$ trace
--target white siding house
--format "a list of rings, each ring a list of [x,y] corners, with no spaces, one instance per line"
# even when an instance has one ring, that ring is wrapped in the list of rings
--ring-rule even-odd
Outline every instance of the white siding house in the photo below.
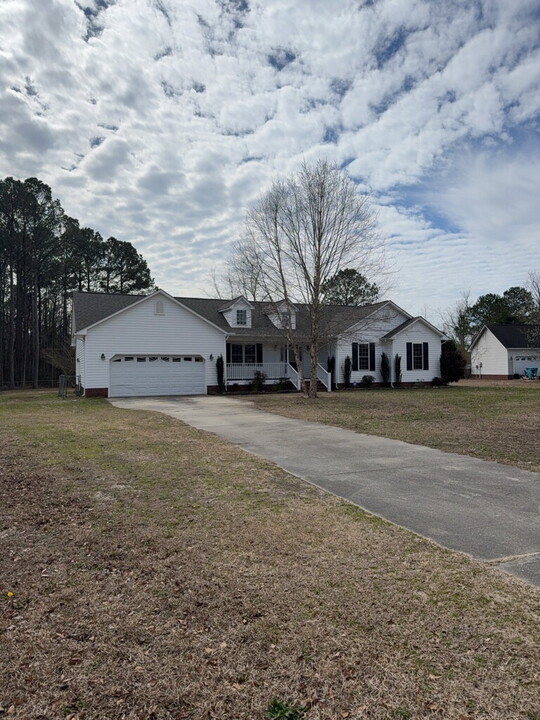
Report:
[[[217,384],[215,359],[221,354],[224,358],[226,332],[188,309],[162,291],[152,294],[75,333],[77,372],[87,395],[150,394],[201,394]],[[152,375],[165,373],[171,375],[171,389],[161,388]],[[121,377],[114,363],[130,363]],[[111,382],[112,376],[122,382],[122,393]],[[196,362],[204,367],[203,371],[193,371]],[[175,383],[182,389],[182,393],[175,393]],[[201,382],[199,376],[202,372],[203,377]],[[129,380],[133,373],[133,383]]]
[[[291,383],[299,389],[299,374],[294,351],[287,341],[287,322],[306,378],[310,376],[310,339],[308,310],[304,305],[278,306],[260,302],[250,302],[241,297],[224,303],[220,300],[196,298],[175,298],[160,290],[148,295],[110,295],[102,293],[73,293],[73,341],[76,351],[76,372],[87,396],[158,395],[202,394],[217,388],[216,360],[223,356],[225,381],[229,387],[247,385],[259,374],[265,383]],[[359,385],[365,375],[372,375],[377,384],[383,380],[380,370],[382,352],[387,353],[393,371],[395,353],[402,356],[402,380],[406,383],[428,382],[440,373],[440,358],[442,333],[421,318],[414,318],[390,301],[361,307],[325,306],[321,326],[322,339],[318,357],[317,379],[331,391],[331,379],[327,369],[328,358],[335,359],[334,383],[344,383],[343,369],[347,355],[351,358],[353,369],[351,382]]]
[[[471,371],[473,376],[481,378],[500,379],[510,378],[516,375],[523,375],[540,376],[540,325],[489,325],[483,327],[471,344]]]
[[[381,365],[382,354],[386,353],[390,363],[392,382],[398,380],[395,376],[395,356],[400,354],[402,382],[407,383],[429,382],[440,375],[441,342],[444,337],[443,333],[422,318],[413,318],[392,303],[387,303],[385,307],[377,310],[341,336],[337,343],[336,363],[340,373],[338,382],[343,382],[343,370],[346,356],[351,357],[352,364],[351,383],[356,384],[361,383],[363,375],[373,375],[375,384],[382,382]]]

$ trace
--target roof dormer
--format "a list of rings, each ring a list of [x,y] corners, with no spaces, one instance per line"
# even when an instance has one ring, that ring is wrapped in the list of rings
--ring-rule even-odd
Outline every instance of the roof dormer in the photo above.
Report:
[[[286,301],[281,301],[274,306],[268,313],[268,317],[275,327],[286,330],[287,329],[296,330],[296,320],[297,310],[296,306],[291,303],[287,303]]]
[[[218,310],[222,313],[230,326],[236,328],[252,328],[252,315],[253,307],[246,298],[240,296]]]

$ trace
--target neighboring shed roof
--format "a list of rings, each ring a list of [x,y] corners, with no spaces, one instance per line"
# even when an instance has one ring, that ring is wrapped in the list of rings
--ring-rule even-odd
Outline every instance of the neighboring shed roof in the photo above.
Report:
[[[252,302],[252,328],[237,327],[231,328],[221,311],[227,301],[219,299],[176,297],[177,301],[220,328],[236,336],[282,337],[283,331],[273,325],[268,316],[272,311],[272,306],[265,302]],[[119,295],[100,293],[87,293],[73,292],[74,328],[75,333],[141,300],[146,295]],[[322,323],[325,333],[336,335],[344,332],[361,320],[369,316],[377,309],[385,305],[387,301],[358,307],[346,306],[324,306],[322,313]],[[297,304],[296,331],[298,336],[309,337],[309,318],[307,306]]]
[[[540,324],[531,324],[529,325],[488,325],[487,327],[498,340],[507,348],[517,348],[521,349],[528,348],[538,348],[540,345]]]

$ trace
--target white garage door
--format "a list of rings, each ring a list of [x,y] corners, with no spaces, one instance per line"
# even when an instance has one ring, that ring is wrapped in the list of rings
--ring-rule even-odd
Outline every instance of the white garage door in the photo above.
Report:
[[[150,356],[124,355],[116,355],[110,361],[110,397],[175,395],[189,395],[206,394],[205,363],[202,357],[198,356],[154,355]]]
[[[514,366],[513,373],[523,375],[526,368],[537,368],[537,373],[540,373],[540,356],[536,355],[522,355],[514,357]]]

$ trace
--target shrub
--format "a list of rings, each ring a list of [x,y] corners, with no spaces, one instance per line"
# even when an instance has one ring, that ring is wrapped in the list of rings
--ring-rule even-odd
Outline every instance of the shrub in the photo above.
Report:
[[[375,379],[375,377],[371,375],[364,375],[362,378],[362,385],[365,387],[371,387]]]
[[[216,368],[217,380],[219,391],[222,395],[225,391],[224,366],[224,363],[222,355],[219,355],[216,360]]]
[[[381,374],[384,385],[388,387],[390,383],[391,370],[390,363],[388,356],[384,351],[381,356]]]
[[[335,357],[333,356],[327,358],[327,370],[330,374],[331,378],[332,387],[335,387],[335,381],[334,377],[335,367]]]
[[[344,384],[346,388],[350,388],[351,382],[352,364],[350,356],[347,356],[345,359],[343,368]]]
[[[266,376],[264,372],[257,370],[254,374],[253,379],[251,385],[251,389],[257,392],[263,391],[266,380]]]
[[[440,361],[442,379],[444,384],[451,382],[455,382],[464,377],[466,364],[466,360],[458,349],[454,340],[447,340],[442,346],[442,351]]]
[[[442,378],[437,376],[432,379],[431,384],[438,387],[442,386],[446,384]]]
[[[401,356],[398,354],[396,354],[394,360],[394,365],[395,385],[400,388],[402,381],[401,360]]]

